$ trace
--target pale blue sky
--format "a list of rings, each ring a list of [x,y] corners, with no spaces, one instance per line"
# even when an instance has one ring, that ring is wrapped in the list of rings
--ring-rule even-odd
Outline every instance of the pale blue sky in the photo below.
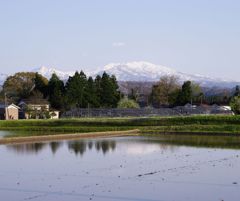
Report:
[[[5,0],[0,0],[0,68],[2,73],[11,73],[16,71],[29,70],[41,66],[54,67],[64,70],[70,70],[100,67],[112,62],[147,61],[157,64],[169,66],[179,71],[191,73],[196,73],[218,77],[238,79],[240,72],[240,1],[234,0],[120,0]]]

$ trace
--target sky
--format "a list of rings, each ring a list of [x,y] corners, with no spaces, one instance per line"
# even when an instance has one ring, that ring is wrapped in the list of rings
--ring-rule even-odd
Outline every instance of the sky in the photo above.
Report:
[[[81,70],[93,70],[109,63],[118,62],[145,61],[167,66],[182,72],[234,79],[239,81],[240,67],[240,0],[126,0],[18,0],[0,0],[0,73],[13,73],[17,71],[26,71],[42,66],[53,67],[64,71]]]

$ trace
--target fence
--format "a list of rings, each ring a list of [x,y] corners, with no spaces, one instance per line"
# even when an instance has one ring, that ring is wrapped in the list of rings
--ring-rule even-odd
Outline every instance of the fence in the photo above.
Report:
[[[66,112],[61,116],[66,118],[77,117],[134,117],[153,116],[170,116],[179,115],[178,112],[169,108],[153,109],[145,109],[143,108],[137,109],[93,109],[85,109],[79,108],[80,109],[75,109]]]
[[[181,116],[186,115],[207,114],[219,114],[232,115],[232,111],[228,110],[224,110],[219,107],[211,107],[205,108],[200,106],[198,107],[190,107],[180,106],[182,107],[168,108],[149,108],[129,109],[125,109],[111,108],[107,109],[101,108],[88,108],[90,109],[84,108],[76,108],[66,112],[61,115],[62,118],[69,118],[88,117],[139,117],[160,116]]]

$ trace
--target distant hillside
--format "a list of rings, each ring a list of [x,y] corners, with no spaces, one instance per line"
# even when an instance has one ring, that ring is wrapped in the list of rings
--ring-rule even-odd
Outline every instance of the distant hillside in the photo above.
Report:
[[[96,75],[101,74],[105,71],[109,74],[116,76],[118,81],[123,82],[155,82],[159,81],[160,77],[167,75],[170,76],[172,75],[178,77],[181,82],[188,80],[194,81],[200,84],[201,86],[214,87],[214,86],[231,88],[239,84],[240,84],[240,81],[223,79],[224,78],[216,78],[200,75],[195,75],[179,72],[165,66],[157,65],[148,62],[144,62],[139,62],[115,63],[109,64],[100,69],[94,71],[88,72],[84,72],[89,76],[95,77]],[[32,70],[39,73],[48,78],[55,72],[60,78],[64,80],[73,75],[74,71],[65,72],[52,68],[43,67]],[[82,69],[75,69],[79,71]]]
[[[166,75],[171,76],[175,76],[179,78],[180,82],[190,80],[200,84],[203,88],[212,89],[208,91],[209,95],[218,91],[222,91],[227,89],[228,91],[235,87],[236,85],[240,85],[240,81],[223,79],[224,78],[214,78],[201,75],[195,75],[179,72],[168,67],[153,64],[148,62],[141,61],[139,62],[117,63],[112,63],[105,66],[97,70],[89,72],[84,72],[89,76],[95,77],[96,75],[101,74],[105,71],[109,74],[116,76],[120,86],[121,91],[125,93],[133,88],[137,87],[144,91],[144,94],[149,92],[152,86],[152,84],[157,82],[161,77]],[[32,70],[32,72],[37,72],[42,75],[49,79],[53,73],[56,73],[61,79],[67,81],[68,77],[74,75],[75,71],[76,70],[80,71],[82,69],[77,69],[67,72],[56,69],[57,68],[40,67]],[[0,85],[2,85],[5,80],[7,76],[6,74],[0,74]]]

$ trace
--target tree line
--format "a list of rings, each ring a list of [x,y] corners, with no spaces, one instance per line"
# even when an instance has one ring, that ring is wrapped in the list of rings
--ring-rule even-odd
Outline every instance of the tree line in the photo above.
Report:
[[[97,75],[95,78],[91,77],[87,77],[83,71],[76,71],[74,75],[69,77],[64,83],[54,72],[49,80],[38,73],[30,72],[20,72],[7,78],[3,85],[3,89],[0,95],[4,101],[4,95],[5,93],[9,103],[17,103],[21,100],[25,99],[32,100],[48,100],[52,108],[64,111],[74,108],[139,108],[139,100],[140,96],[136,90],[132,89],[130,93],[124,96],[120,92],[117,80],[114,75],[108,75],[105,71],[101,76]],[[190,81],[186,81],[181,85],[177,77],[173,76],[162,76],[159,81],[159,82],[152,86],[151,94],[147,96],[147,106],[160,107],[173,107],[187,104],[187,103],[200,105],[203,104],[231,104],[231,106],[240,112],[240,90],[238,85],[236,88],[234,94],[229,94],[217,96],[206,96],[199,84]]]
[[[41,75],[37,73],[29,72],[20,72],[8,77],[3,85],[2,97],[5,93],[9,102],[17,103],[21,100],[25,99],[32,100],[36,100],[47,99],[53,108],[57,109],[61,111],[67,110],[73,108],[85,108],[89,107],[96,108],[103,107],[112,108],[116,107],[121,97],[121,96],[115,75],[110,76],[105,72],[100,76],[98,74],[94,80],[91,76],[87,77],[83,71],[80,72],[76,71],[74,75],[69,77],[65,84],[54,72],[49,80]]]
[[[198,101],[202,102],[203,97],[203,93],[201,87],[196,83],[189,81],[185,81],[181,86],[177,77],[173,76],[163,76],[157,84],[153,86],[151,95],[150,97],[152,104],[158,107],[161,106],[175,106],[184,105],[188,103],[198,102]]]
[[[216,95],[212,94],[208,94],[204,91],[200,85],[194,82],[190,81],[186,81],[181,85],[177,77],[171,76],[162,76],[159,82],[152,87],[152,91],[150,97],[150,103],[156,107],[167,106],[167,107],[182,106],[188,103],[198,105],[205,104],[210,105],[214,104],[223,105],[229,105],[232,101],[234,97],[240,96],[240,91],[239,86],[236,86],[235,90],[222,90]]]

